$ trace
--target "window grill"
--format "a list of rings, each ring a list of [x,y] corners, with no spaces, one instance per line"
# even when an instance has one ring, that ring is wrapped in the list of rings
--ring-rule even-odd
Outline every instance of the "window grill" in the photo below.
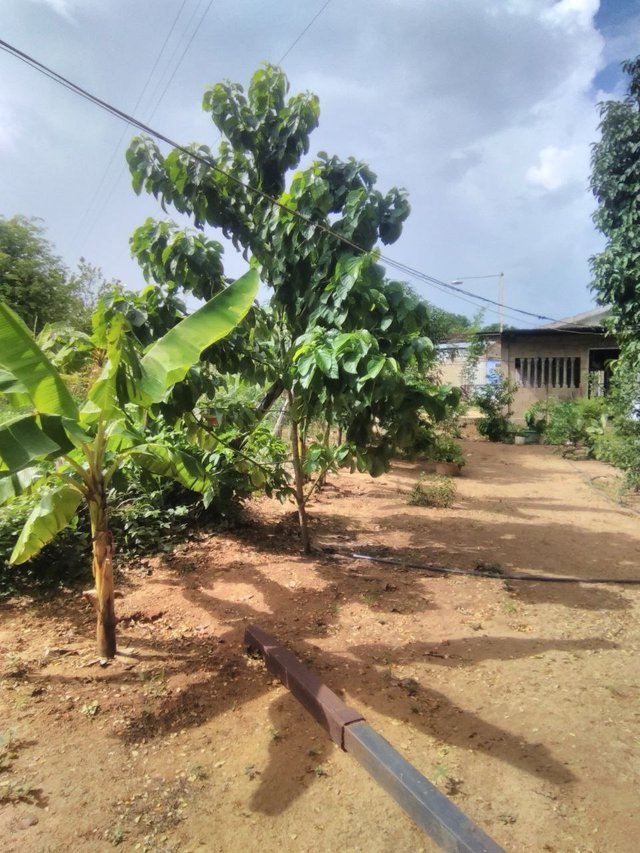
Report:
[[[515,359],[515,372],[518,385],[531,388],[579,388],[581,381],[581,357],[548,356],[546,357],[519,357]]]

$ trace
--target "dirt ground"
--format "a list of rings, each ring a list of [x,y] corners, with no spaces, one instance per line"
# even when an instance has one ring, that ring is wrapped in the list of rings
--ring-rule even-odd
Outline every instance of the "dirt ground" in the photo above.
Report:
[[[244,626],[253,622],[274,634],[508,851],[636,851],[639,845],[640,668],[638,661],[640,587],[520,583],[470,577],[442,577],[321,553],[303,559],[291,507],[264,500],[248,506],[246,525],[229,533],[199,534],[167,556],[122,577],[118,658],[103,668],[95,658],[92,614],[76,596],[39,602],[22,599],[5,603],[0,612],[0,731],[0,848],[7,853],[30,851],[233,851],[433,851],[432,843],[349,755],[339,750],[262,664],[243,653]],[[401,461],[382,479],[346,474],[334,479],[310,508],[316,545],[468,569],[491,563],[507,570],[615,578],[640,576],[639,515],[606,497],[613,470],[599,463],[570,461],[548,448],[464,442],[467,462],[454,506],[447,510],[410,507],[405,499],[421,466]]]

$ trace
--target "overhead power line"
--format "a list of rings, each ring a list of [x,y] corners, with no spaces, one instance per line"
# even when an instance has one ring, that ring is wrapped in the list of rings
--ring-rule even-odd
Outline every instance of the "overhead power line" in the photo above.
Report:
[[[191,46],[201,27],[213,4],[214,0],[209,0],[208,4],[204,10],[199,20],[170,75],[161,93],[149,115],[147,120],[151,121],[182,64]]]
[[[114,180],[106,198],[103,199],[90,222],[89,217],[98,199],[109,173],[127,133],[127,129],[125,126],[115,146],[111,156],[104,170],[93,194],[80,221],[76,235],[78,235],[83,224],[89,222],[85,235],[85,239],[90,234],[112,195],[116,184]],[[172,22],[139,95],[133,108],[134,113],[139,108],[167,45],[176,28],[177,24],[188,0],[183,0]]]
[[[229,180],[304,222],[315,230],[328,234],[360,254],[368,254],[366,249],[323,223],[317,222],[219,167],[215,161],[189,149],[162,133],[84,89],[70,80],[4,40],[0,39],[0,48],[75,94],[80,96],[119,119],[142,131],[152,137],[165,143],[216,172],[223,175]],[[461,293],[487,305],[501,305],[497,301],[471,292],[423,272],[380,253],[379,258],[393,268],[415,279],[429,284],[456,296]],[[505,310],[552,323],[561,322],[549,317],[512,306],[504,305]],[[578,330],[576,334],[584,334]]]
[[[290,53],[328,6],[332,0],[327,0],[324,4],[309,22],[277,62],[280,66],[284,60]]]

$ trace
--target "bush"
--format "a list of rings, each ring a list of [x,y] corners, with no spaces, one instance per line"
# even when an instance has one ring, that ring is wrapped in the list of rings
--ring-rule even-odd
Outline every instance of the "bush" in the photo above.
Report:
[[[506,441],[511,435],[511,425],[509,419],[509,410],[514,398],[517,388],[514,382],[500,374],[498,381],[484,387],[474,395],[473,402],[482,412],[483,416],[479,421],[477,427],[479,433],[493,442]]]
[[[454,439],[446,435],[437,435],[431,451],[428,457],[436,461],[448,462],[462,466],[464,465],[466,461],[460,446]]]
[[[454,481],[449,477],[438,475],[431,475],[427,476],[422,474],[410,494],[408,500],[409,505],[437,507],[442,508],[450,507],[455,499],[456,491],[456,487]]]
[[[546,424],[543,434],[543,439],[546,444],[559,445],[571,444],[576,445],[584,445],[592,449],[596,436],[604,435],[607,419],[605,398],[601,397],[586,399],[581,399],[573,401],[549,401],[547,405]]]
[[[73,525],[64,530],[35,557],[27,563],[17,566],[9,565],[8,561],[22,529],[37,499],[33,497],[21,497],[0,508],[0,597],[28,592],[44,592],[62,587],[84,583],[91,578],[90,537],[88,518],[82,513]]]

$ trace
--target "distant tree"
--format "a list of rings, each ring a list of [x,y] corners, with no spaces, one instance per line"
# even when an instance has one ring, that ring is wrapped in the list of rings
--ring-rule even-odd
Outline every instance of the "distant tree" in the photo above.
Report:
[[[501,324],[499,322],[495,322],[483,326],[480,328],[479,333],[484,334],[489,334],[496,333],[500,332],[501,328]],[[510,324],[502,325],[503,330],[509,330],[517,328]]]
[[[605,250],[590,259],[593,276],[592,288],[600,305],[612,306],[611,326],[636,357],[640,358],[640,343],[637,338],[640,325],[640,56],[623,63],[622,68],[629,78],[626,98],[622,100],[610,100],[600,104],[601,124],[601,140],[593,145],[591,187],[598,203],[594,218],[595,225],[607,238]]]
[[[39,332],[46,324],[67,321],[75,325],[88,321],[89,311],[83,298],[84,290],[81,278],[70,276],[61,258],[54,253],[53,245],[44,237],[45,229],[38,219],[18,215],[8,219],[0,216],[0,298],[14,310],[32,331]]]

